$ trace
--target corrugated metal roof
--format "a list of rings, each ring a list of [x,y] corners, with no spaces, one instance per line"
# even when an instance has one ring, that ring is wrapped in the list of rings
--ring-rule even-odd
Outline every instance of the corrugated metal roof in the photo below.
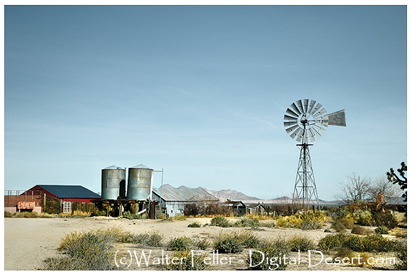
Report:
[[[71,197],[82,198],[100,198],[100,196],[99,195],[84,187],[80,185],[37,185],[40,187],[48,191],[56,196],[60,198],[67,198]]]
[[[166,201],[217,201],[218,199],[203,189],[201,188],[190,188],[182,186],[178,188],[154,188],[153,190],[155,193]]]

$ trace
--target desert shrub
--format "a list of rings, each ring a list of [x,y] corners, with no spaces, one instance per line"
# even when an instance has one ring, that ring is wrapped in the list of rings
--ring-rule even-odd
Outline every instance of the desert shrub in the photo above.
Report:
[[[395,268],[399,270],[407,270],[407,241],[397,241],[397,243],[394,247],[394,251],[396,252],[396,256],[400,259],[400,262],[395,265]]]
[[[352,229],[354,226],[354,222],[355,222],[353,217],[349,216],[345,216],[347,217],[340,218],[339,221],[348,229]]]
[[[377,226],[384,226],[390,229],[392,229],[396,227],[398,223],[397,221],[392,214],[388,211],[384,212],[373,212],[372,216],[373,216],[374,225]]]
[[[342,247],[342,245],[343,241],[347,239],[348,235],[346,234],[336,234],[332,235],[328,235],[323,238],[318,242],[318,246],[320,249],[325,251],[336,250]]]
[[[11,216],[14,218],[38,218],[39,216],[40,215],[36,212],[18,212],[14,214]]]
[[[156,213],[156,219],[160,219],[163,220],[167,219],[166,215],[164,214],[160,211],[159,211],[157,212]]]
[[[352,250],[357,251],[363,251],[364,249],[364,247],[363,238],[357,236],[351,235],[347,235],[347,237],[341,241],[342,247],[346,247]]]
[[[174,259],[175,258],[179,258],[178,262],[174,265],[171,261],[170,263],[165,265],[165,269],[175,271],[184,270],[206,270],[210,267],[205,263],[205,259],[207,255],[202,253],[197,253],[194,251],[184,250],[185,251],[180,251],[173,254]]]
[[[169,250],[178,251],[180,251],[189,250],[192,242],[190,238],[185,236],[181,237],[178,237],[174,238],[169,241],[167,246]]]
[[[357,221],[356,223],[363,226],[371,226],[374,224],[371,212],[367,210],[363,211],[361,210],[359,210],[355,212],[355,214],[357,217]]]
[[[201,224],[198,222],[193,222],[189,224],[188,227],[192,227],[197,228],[201,227]]]
[[[223,234],[219,234],[214,244],[214,249],[220,252],[221,253],[238,253],[242,251],[243,249],[243,242],[242,240],[237,233],[231,232],[233,233]]]
[[[269,241],[262,242],[260,246],[255,249],[257,250],[249,251],[253,254],[247,254],[245,261],[249,270],[285,270],[287,266],[287,261],[279,259],[280,260],[263,260],[263,262],[259,264],[262,260],[262,255],[265,258],[279,258],[283,256],[288,257],[289,253],[289,248],[288,243],[285,239],[279,238],[277,240],[268,242]]]
[[[186,216],[185,216],[182,214],[176,214],[175,216],[170,218],[172,220],[176,220],[181,221],[186,220]]]
[[[276,225],[279,227],[298,228],[300,228],[302,223],[301,219],[300,219],[295,216],[288,216],[286,217],[281,217],[277,219]]]
[[[298,235],[300,236],[295,235],[290,239],[288,241],[289,246],[292,252],[293,251],[306,251],[315,249],[316,247],[315,243],[310,239],[306,237],[302,236]]]
[[[376,234],[387,234],[389,233],[387,228],[383,226],[380,226],[376,228],[375,231]]]
[[[199,239],[198,237],[193,239],[192,238],[192,243],[194,247],[199,249],[202,250],[206,250],[210,245],[210,241],[209,243],[208,239],[204,238],[205,239]]]
[[[247,231],[245,231],[238,233],[237,236],[241,242],[241,244],[247,248],[254,248],[260,245],[261,241],[256,235],[252,233]]]
[[[245,217],[235,222],[233,226],[238,227],[256,227],[260,226],[260,224],[258,218],[251,218]]]
[[[364,251],[369,252],[373,251],[380,252],[388,252],[393,250],[393,241],[383,237],[379,234],[375,234],[373,235],[369,235],[365,237],[362,237],[362,241],[363,243],[364,249],[358,251]]]
[[[358,225],[354,225],[352,230],[351,233],[356,234],[363,235],[367,235],[371,233],[371,231],[370,230]]]
[[[324,232],[331,232],[329,229],[325,229]]]
[[[346,232],[346,227],[339,221],[341,220],[338,220],[334,222],[331,227],[334,229],[335,229],[336,232],[341,233]]]
[[[129,211],[127,211],[123,213],[123,218],[130,219],[130,220],[137,219],[142,219],[142,215],[140,214],[133,214]]]
[[[366,252],[363,252],[359,254],[360,259],[357,259],[353,262],[359,267],[365,267],[369,265],[368,258],[372,257],[371,256],[370,254]]]
[[[199,206],[195,203],[187,203],[189,204],[185,204],[184,209],[184,215],[187,216],[194,216],[199,215],[199,210],[200,210]]]
[[[313,230],[322,228],[322,223],[320,221],[316,220],[303,220],[301,224],[301,229],[304,230]]]
[[[113,252],[110,251],[111,246],[115,240],[106,234],[99,234],[98,231],[90,231],[88,232],[74,232],[66,236],[62,241],[59,247],[59,250],[64,251],[68,255],[64,257],[51,258],[44,260],[44,270],[109,270],[114,269],[113,260]]]
[[[149,237],[145,243],[146,245],[156,247],[161,246],[161,242],[163,238],[163,235],[157,232],[151,232]]]
[[[350,258],[354,257],[354,253],[353,252],[350,248],[346,247],[340,247],[342,248],[338,249],[334,256],[334,259],[338,258],[342,259],[346,257]]]
[[[231,225],[227,219],[225,217],[221,216],[217,216],[213,218],[212,217],[210,224],[210,225],[214,226],[225,227],[230,227]]]
[[[4,211],[4,217],[6,218],[10,218],[14,215],[13,214],[7,211]]]

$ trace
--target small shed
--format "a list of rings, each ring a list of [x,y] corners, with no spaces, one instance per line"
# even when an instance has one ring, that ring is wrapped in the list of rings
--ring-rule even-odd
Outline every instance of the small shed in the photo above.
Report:
[[[247,210],[247,208],[245,204],[241,201],[235,201],[229,200],[224,203],[227,206],[231,207],[233,211],[234,215],[239,216],[243,216],[246,214]]]

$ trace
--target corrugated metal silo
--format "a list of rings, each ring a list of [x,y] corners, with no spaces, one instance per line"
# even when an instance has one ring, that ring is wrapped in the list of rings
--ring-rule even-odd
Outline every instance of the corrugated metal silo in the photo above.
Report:
[[[112,165],[102,170],[102,196],[101,196],[103,200],[116,200],[119,196],[122,198],[126,197],[125,192],[126,169]]]
[[[150,168],[143,165],[139,165],[129,169],[128,178],[128,182],[127,199],[132,200],[145,200],[150,199],[151,201],[152,191],[153,169]]]

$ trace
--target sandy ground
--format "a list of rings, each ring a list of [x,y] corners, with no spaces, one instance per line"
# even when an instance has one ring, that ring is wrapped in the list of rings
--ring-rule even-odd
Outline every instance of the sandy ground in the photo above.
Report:
[[[4,245],[4,270],[32,270],[41,268],[43,260],[49,257],[56,257],[59,253],[57,249],[61,239],[68,234],[75,231],[117,227],[137,233],[156,231],[164,235],[163,247],[157,248],[144,248],[131,244],[116,244],[114,251],[119,250],[118,258],[129,255],[128,250],[139,254],[143,251],[147,254],[152,250],[152,257],[162,256],[162,250],[165,255],[171,256],[173,252],[166,250],[166,243],[172,238],[182,236],[196,236],[213,240],[219,233],[234,230],[239,230],[239,228],[224,228],[207,226],[199,228],[188,228],[188,224],[196,221],[202,224],[209,223],[211,218],[189,218],[183,221],[141,220],[134,220],[99,217],[91,217],[87,218],[46,218],[42,219],[14,218],[4,218],[4,225],[5,240]],[[298,229],[270,228],[264,227],[253,231],[258,237],[272,239],[281,236],[287,238],[299,234],[317,241],[330,233],[322,232],[325,228],[313,231],[303,231]],[[301,258],[301,264],[290,264],[287,270],[363,270],[371,268],[362,268],[344,265],[320,263],[317,267],[308,267],[308,252],[300,254],[295,252],[290,255],[297,259]],[[246,264],[243,259],[249,254],[250,250],[245,250],[240,254],[219,254],[219,260],[225,256],[228,260],[233,257],[231,264],[224,264],[225,260],[214,265],[214,269],[227,270],[246,269]],[[152,264],[147,267],[138,267],[134,261],[128,269],[136,269],[157,270],[162,269]],[[312,265],[316,264],[322,259],[320,254],[311,255]],[[212,260],[217,258],[210,247],[205,252]],[[330,255],[324,254],[325,258]]]

